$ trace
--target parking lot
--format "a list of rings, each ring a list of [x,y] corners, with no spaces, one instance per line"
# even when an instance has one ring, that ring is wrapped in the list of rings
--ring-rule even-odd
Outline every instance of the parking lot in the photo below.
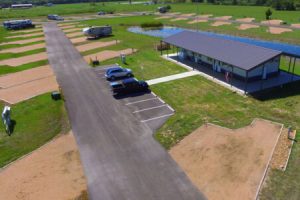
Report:
[[[139,93],[122,96],[115,99],[131,111],[133,115],[137,117],[141,122],[145,123],[154,131],[161,127],[168,118],[174,114],[174,110],[160,98],[152,92],[145,93]],[[99,67],[93,69],[99,79],[100,84],[106,84],[109,89],[109,81],[107,81],[104,75],[106,70],[111,67],[116,67],[116,65],[111,65],[113,66]]]

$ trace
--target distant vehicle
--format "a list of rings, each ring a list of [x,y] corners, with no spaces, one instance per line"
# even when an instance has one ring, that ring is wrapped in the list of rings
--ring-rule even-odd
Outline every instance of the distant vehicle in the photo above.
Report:
[[[15,9],[20,8],[32,8],[33,6],[33,4],[13,4],[12,3],[11,8]]]
[[[149,90],[149,88],[148,84],[144,81],[138,81],[137,79],[133,78],[128,78],[120,81],[114,82],[113,82],[110,84],[113,95],[116,96],[124,94],[130,94],[140,92],[145,92]]]
[[[112,33],[112,27],[110,26],[91,26],[93,27],[84,28],[83,31],[84,35],[86,35],[88,37],[97,38],[111,35]]]
[[[103,11],[101,11],[96,14],[100,15],[103,15],[107,14]]]
[[[159,14],[160,13],[166,13],[168,10],[166,6],[162,6],[164,7],[158,7]]]
[[[14,30],[30,28],[34,28],[35,26],[32,22],[31,20],[27,19],[23,20],[14,20],[4,21],[3,24],[4,27],[9,30]]]
[[[110,69],[106,70],[105,77],[109,80],[115,80],[117,78],[132,77],[133,75],[131,70],[126,68],[118,67],[114,67],[112,68],[108,68]]]
[[[161,6],[163,7],[158,7],[157,9],[160,13],[164,13],[168,12],[171,8],[170,6]]]
[[[52,20],[63,21],[64,19],[64,18],[58,15],[54,14],[51,14],[46,17],[50,20]]]

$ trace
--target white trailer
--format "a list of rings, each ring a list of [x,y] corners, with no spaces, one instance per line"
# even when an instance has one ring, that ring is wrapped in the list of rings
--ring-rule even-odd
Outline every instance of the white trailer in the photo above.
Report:
[[[84,28],[83,31],[84,35],[88,36],[86,37],[96,38],[108,36],[112,34],[112,27],[110,26],[91,26],[93,27]]]

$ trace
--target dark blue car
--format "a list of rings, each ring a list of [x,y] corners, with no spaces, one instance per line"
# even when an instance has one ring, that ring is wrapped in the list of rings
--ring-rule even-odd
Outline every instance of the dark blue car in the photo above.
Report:
[[[119,81],[113,82],[110,83],[111,89],[114,96],[125,94],[130,94],[140,92],[145,92],[149,90],[149,88],[148,84],[144,81],[140,81],[134,78],[128,78]]]

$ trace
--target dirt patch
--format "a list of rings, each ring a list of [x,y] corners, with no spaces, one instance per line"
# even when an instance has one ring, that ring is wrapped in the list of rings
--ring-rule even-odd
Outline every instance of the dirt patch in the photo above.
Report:
[[[50,66],[48,65],[46,66],[38,67],[31,69],[26,70],[10,74],[2,76],[0,76],[0,88],[7,88],[23,84],[29,82],[47,77],[52,76],[54,75],[52,70]]]
[[[187,14],[181,14],[180,17],[191,17],[197,14],[193,13],[189,13]]]
[[[209,21],[206,19],[197,19],[187,22],[189,24],[201,23]]]
[[[83,34],[82,32],[75,32],[73,33],[69,33],[65,35],[69,38],[80,36],[84,35]]]
[[[172,13],[168,13],[168,15],[174,15],[172,16],[178,15],[181,13],[179,12],[170,12]]]
[[[43,78],[24,83],[25,84],[18,85],[11,87],[3,89],[0,89],[0,99],[10,104],[15,104],[20,102],[34,97],[45,93],[53,91],[58,90],[58,85],[56,81],[55,76],[51,76],[49,77]]]
[[[215,20],[228,20],[232,18],[232,16],[222,16],[218,17],[215,17]]]
[[[102,61],[107,60],[113,58],[120,57],[121,54],[129,55],[137,51],[136,49],[125,49],[123,50],[118,51],[108,50],[102,51],[98,53],[85,56],[84,55],[84,59],[89,63],[92,60],[97,60]]]
[[[77,46],[76,47],[77,50],[81,52],[82,52],[98,48],[114,45],[118,44],[120,41],[115,40],[117,41],[113,41],[101,42],[102,41],[96,42],[92,42],[90,43]]]
[[[188,18],[186,17],[178,17],[170,20],[171,21],[177,21],[188,20]]]
[[[268,32],[272,34],[281,34],[285,32],[292,32],[292,29],[286,28],[273,27],[269,27]]]
[[[258,28],[259,26],[258,25],[248,24],[240,24],[238,27],[239,30],[245,30],[253,28]]]
[[[249,22],[249,23],[255,20],[255,18],[238,18],[240,19],[236,19],[236,21],[241,22]]]
[[[79,22],[71,22],[69,23],[59,23],[58,26],[60,27],[64,27],[72,25],[73,26],[79,24]]]
[[[42,28],[33,28],[35,29],[22,30],[11,32],[14,33],[31,33],[40,31],[41,33],[43,31]]]
[[[46,46],[46,44],[45,43],[41,43],[39,44],[38,44],[26,46],[16,48],[12,48],[1,50],[0,49],[0,53],[20,53],[33,50],[38,49],[45,48]]]
[[[81,31],[83,29],[81,28],[71,28],[73,29],[64,30],[64,33],[68,33]]]
[[[177,145],[170,150],[170,154],[184,170],[192,181],[206,196],[210,200],[228,199],[232,200],[249,199],[255,199],[256,193],[264,174],[281,131],[281,125],[262,120],[257,119],[250,125],[246,127],[234,130],[225,128],[210,124],[204,125],[186,137]]]
[[[22,159],[17,161],[3,170],[0,174],[0,199],[13,200],[69,200],[77,198],[80,196],[86,196],[86,189],[87,191],[86,181],[81,164],[80,158],[74,137],[72,133],[68,134],[62,135]]]
[[[171,16],[163,16],[155,18],[156,20],[163,19],[168,19],[173,17]]]
[[[31,37],[43,35],[43,33],[41,32],[36,33],[26,34],[22,35],[24,34],[20,35],[11,36],[5,37],[9,39],[23,37]]]
[[[299,28],[300,30],[300,24],[291,24],[291,27],[295,28]]]
[[[87,38],[88,37],[76,37],[78,38],[73,38],[69,40],[74,44],[80,43],[88,41]]]
[[[210,14],[202,14],[204,15],[200,15],[197,17],[204,18],[209,18],[214,15]]]
[[[64,26],[60,28],[63,29],[63,30],[76,28],[76,26],[74,25],[67,25],[69,26]]]
[[[264,20],[266,21],[261,21],[262,24],[275,25],[279,25],[284,21],[280,20]]]
[[[214,27],[225,25],[229,25],[232,23],[230,22],[220,21],[216,21],[212,23],[211,26],[216,26]]]
[[[47,53],[45,52],[41,52],[41,53],[25,56],[17,58],[13,58],[0,61],[0,66],[3,65],[7,65],[12,67],[16,67],[21,65],[26,64],[43,60],[47,60],[48,58]]]
[[[0,44],[0,46],[4,45],[13,44],[24,44],[36,42],[45,40],[44,39],[44,37],[37,37],[39,38],[34,38],[30,39],[22,40],[7,42],[4,42]]]

